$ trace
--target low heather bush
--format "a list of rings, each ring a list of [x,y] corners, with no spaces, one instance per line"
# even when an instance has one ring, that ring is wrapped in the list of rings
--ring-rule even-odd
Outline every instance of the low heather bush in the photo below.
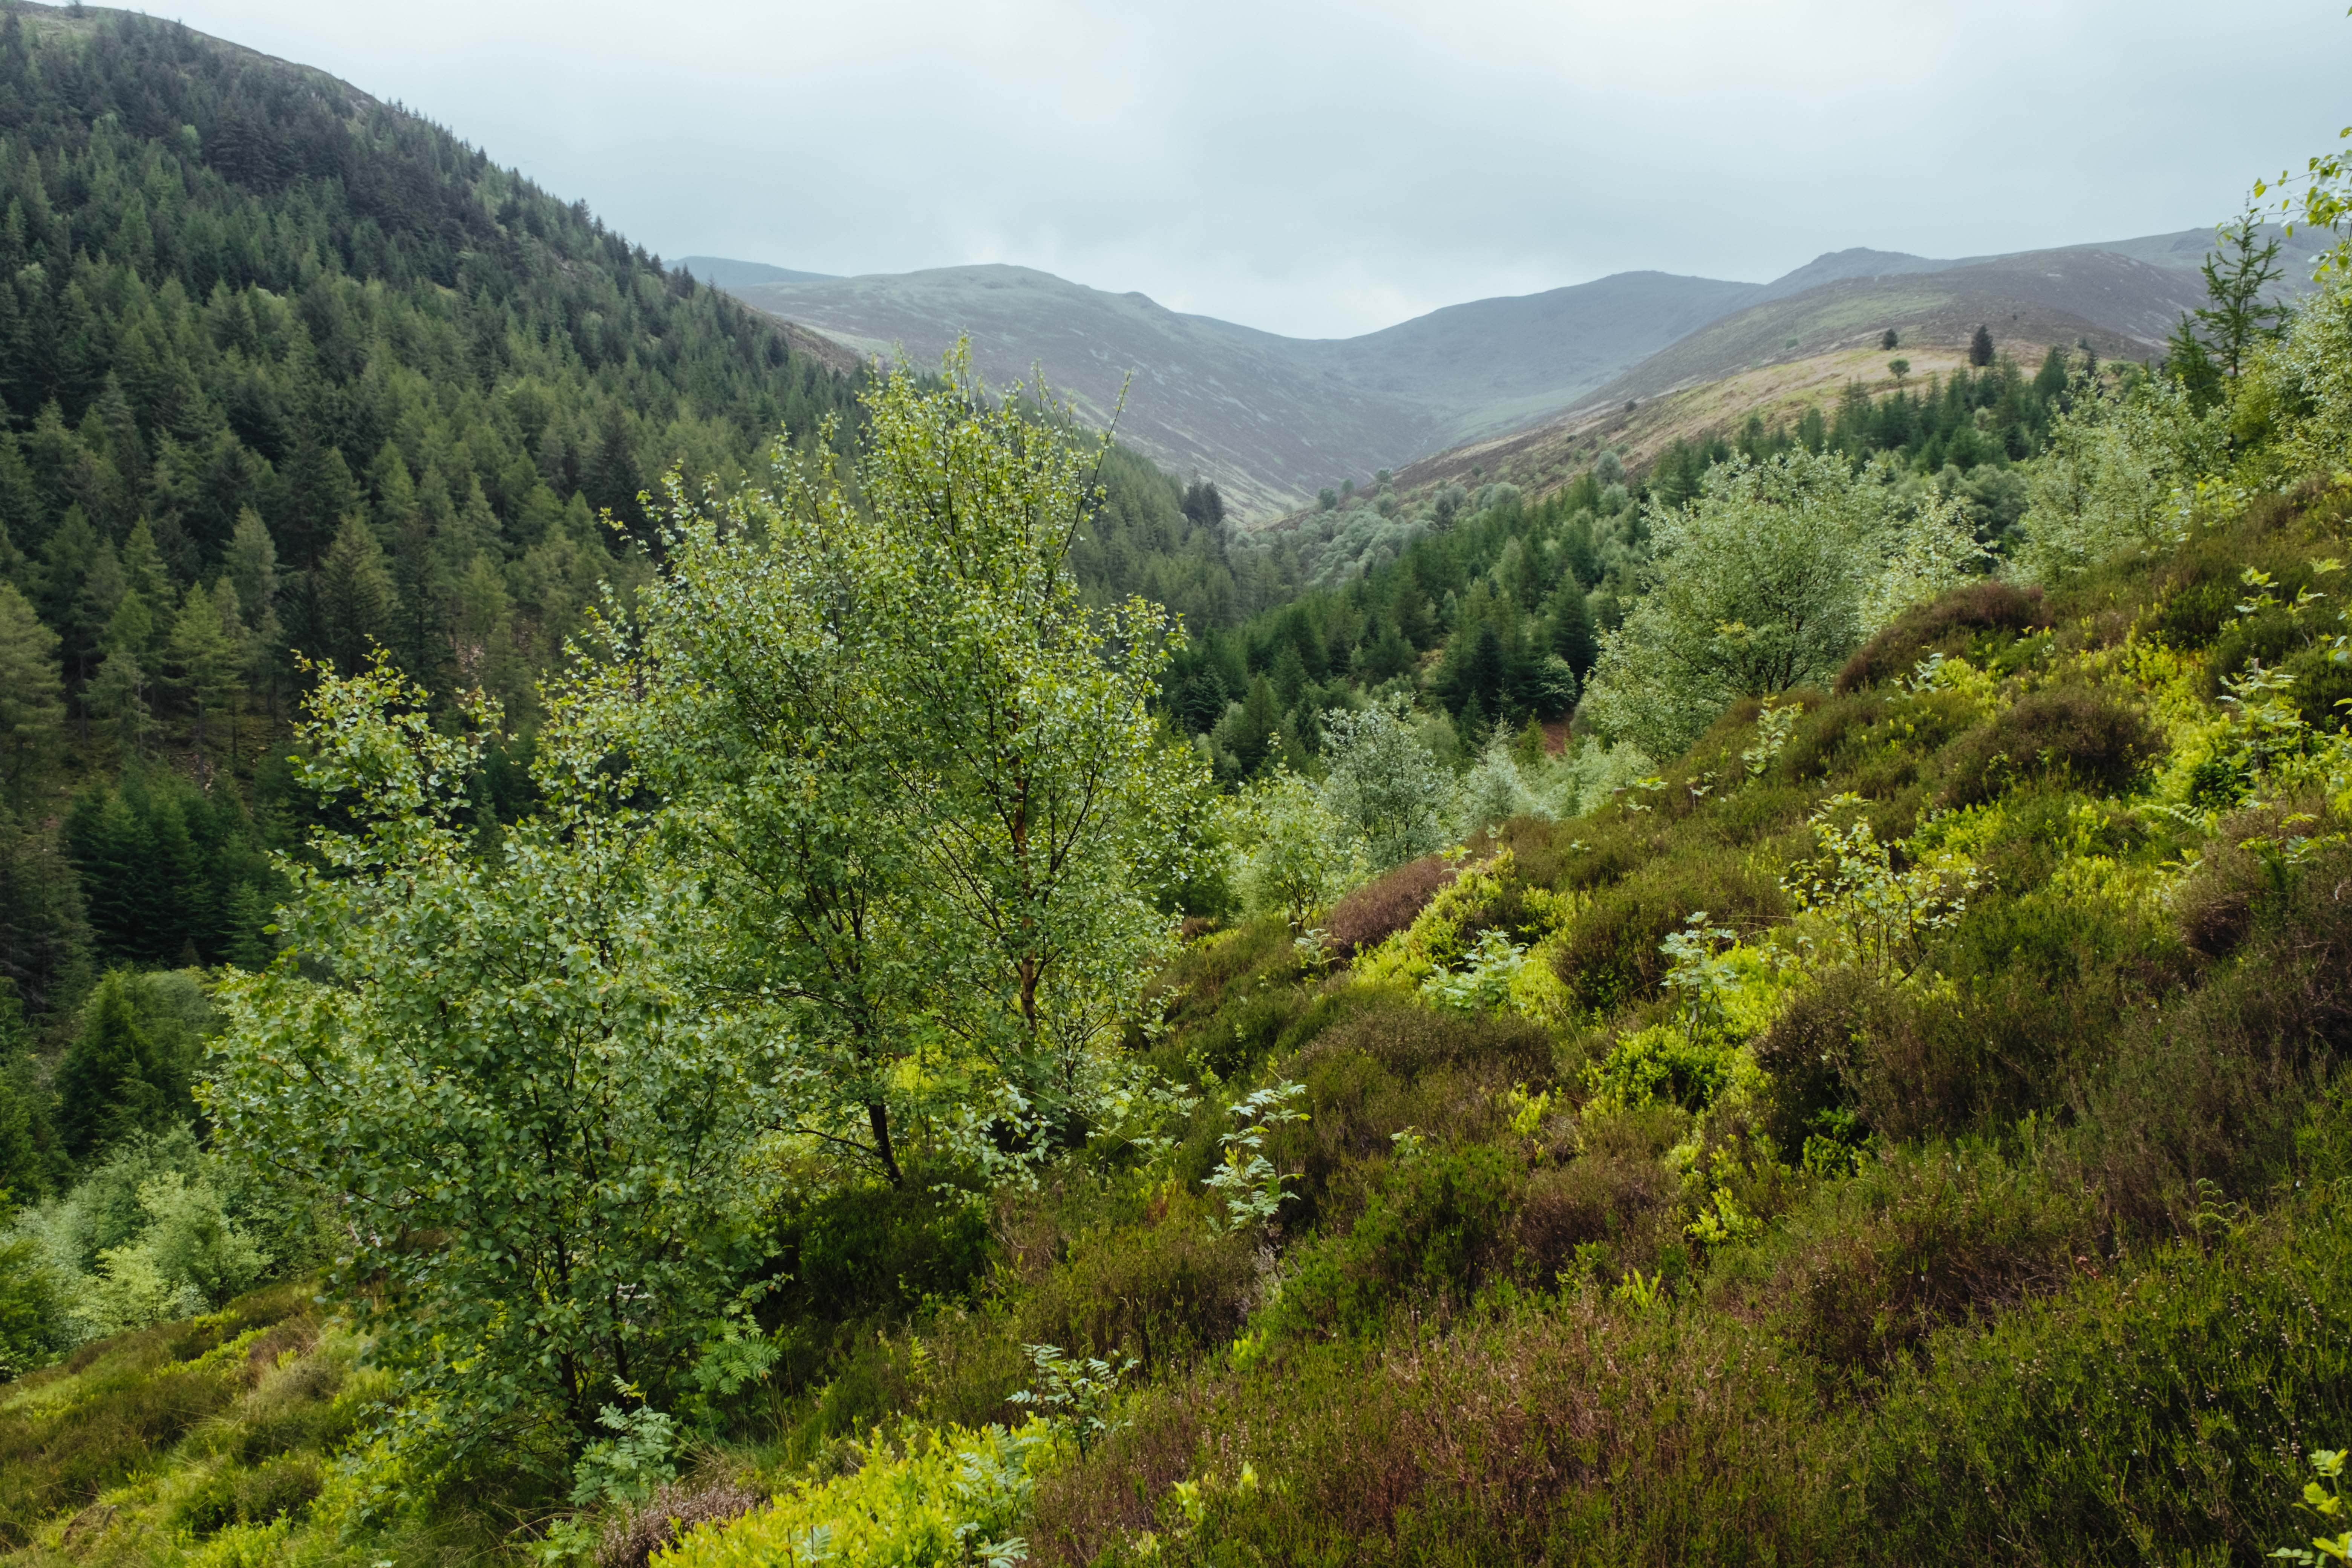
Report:
[[[1481,1280],[1511,1262],[1509,1220],[1526,1173],[1517,1160],[1490,1146],[1472,1144],[1459,1149],[1402,1153],[1388,1164],[1362,1213],[1344,1234],[1319,1238],[1297,1260],[1266,1321],[1277,1335],[1353,1336],[1375,1331],[1398,1309],[1423,1303],[1444,1304],[1465,1302]]]
[[[2025,696],[1990,723],[1951,747],[1945,757],[1944,804],[1961,807],[1989,800],[2020,779],[2059,778],[2098,795],[2126,794],[2164,750],[2161,734],[2136,703],[2104,689],[2068,685],[2047,688]]]
[[[2080,1185],[2052,1179],[2034,1166],[2013,1164],[1988,1146],[1934,1144],[1905,1147],[1864,1163],[1859,1176],[1835,1186],[1797,1217],[1775,1246],[1782,1255],[1765,1292],[1782,1331],[1817,1360],[1825,1379],[1837,1385],[1853,1386],[1922,1349],[1932,1332],[1945,1324],[1986,1317],[2105,1268],[2096,1209]]]
[[[1844,695],[1908,673],[1922,658],[1940,648],[1951,652],[1974,635],[1989,631],[2021,632],[2047,624],[2042,592],[1989,580],[1970,584],[1904,613],[1864,645],[1841,669],[1832,687],[1836,694]]]
[[[1657,1253],[1676,1237],[1672,1211],[1678,1194],[1675,1177],[1647,1150],[1638,1154],[1591,1152],[1562,1164],[1538,1171],[1528,1183],[1510,1224],[1517,1269],[1538,1286],[1548,1285],[1579,1261],[1580,1248],[1601,1247],[1614,1269],[1654,1268]]]
[[[1457,874],[1457,865],[1440,856],[1431,855],[1400,865],[1348,893],[1334,905],[1325,921],[1326,942],[1334,954],[1344,959],[1372,946],[1407,927],[1440,889],[1453,883]]]
[[[1659,947],[1668,934],[1682,930],[1692,913],[1705,910],[1710,923],[1748,934],[1786,916],[1790,905],[1778,879],[1757,870],[1740,852],[1717,844],[1692,843],[1675,857],[1653,861],[1621,883],[1598,894],[1570,927],[1556,958],[1558,973],[1580,1005],[1605,1012],[1656,994],[1669,965]]]
[[[762,1496],[739,1482],[730,1480],[711,1483],[674,1482],[659,1486],[646,1501],[617,1515],[605,1528],[596,1552],[597,1568],[646,1568],[652,1556],[698,1525],[721,1522],[748,1513],[765,1503]]]
[[[2352,1058],[2352,848],[2339,844],[2313,856],[2279,888],[2254,900],[2249,932],[2201,987],[2158,1007],[2135,1012],[2099,1072],[2087,1078],[2077,1107],[2078,1143],[2118,1220],[2139,1231],[2164,1234],[2191,1230],[2210,1198],[2242,1199],[2263,1193],[2294,1158],[2298,1127],[2335,1113],[2329,1092]]]
[[[1089,1355],[1131,1354],[1151,1370],[1182,1366],[1205,1351],[1223,1347],[1239,1331],[1255,1281],[1255,1241],[1247,1233],[1212,1234],[1189,1209],[1161,1224],[1121,1227],[1087,1239],[1072,1250],[1068,1258],[1021,1297],[1017,1309],[1018,1331],[1024,1343],[1048,1343]]]
[[[1542,1027],[1515,1015],[1436,1011],[1401,998],[1385,998],[1340,1020],[1314,1038],[1288,1070],[1296,1077],[1312,1057],[1349,1052],[1361,1053],[1406,1081],[1436,1068],[1492,1072],[1499,1079],[1541,1083],[1549,1079],[1553,1072],[1551,1038]]]

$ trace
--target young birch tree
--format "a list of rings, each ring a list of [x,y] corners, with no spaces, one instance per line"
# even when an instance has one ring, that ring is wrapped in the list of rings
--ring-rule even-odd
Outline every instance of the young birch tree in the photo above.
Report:
[[[206,1101],[227,1142],[340,1202],[342,1246],[330,1281],[376,1336],[375,1358],[407,1376],[404,1408],[436,1447],[520,1440],[516,1457],[562,1468],[578,1454],[605,1405],[668,1404],[760,1247],[757,1193],[747,1189],[748,1151],[768,1123],[774,1079],[767,1055],[728,1011],[687,994],[674,956],[693,941],[697,906],[665,878],[628,774],[610,768],[607,742],[573,721],[611,699],[607,676],[540,731],[535,774],[541,808],[488,844],[466,824],[467,790],[483,759],[480,741],[436,731],[419,692],[381,661],[367,673],[323,679],[310,699],[303,776],[334,811],[306,858],[284,863],[294,891],[279,918],[287,950],[265,973],[227,975],[220,994],[228,1019]]]
[[[1759,463],[1737,460],[1710,469],[1689,508],[1651,510],[1654,552],[1647,590],[1619,628],[1608,634],[1586,698],[1584,716],[1604,736],[1628,740],[1659,758],[1679,753],[1733,700],[1825,681],[1860,641],[1906,606],[1958,584],[1983,558],[1952,502],[1902,492],[1874,468],[1856,472],[1843,456],[1796,450]]]
[[[1156,676],[1181,635],[1161,609],[1138,601],[1094,613],[1081,602],[1067,555],[1094,505],[1089,451],[1061,423],[985,395],[959,352],[935,390],[898,373],[870,392],[853,489],[824,458],[783,460],[771,487],[674,514],[668,578],[649,594],[639,664],[646,701],[618,716],[665,796],[681,848],[727,914],[709,954],[712,983],[773,1005],[791,1051],[801,1130],[862,1152],[892,1183],[905,1179],[899,1122],[944,1084],[960,1085],[958,1113],[986,1104],[1003,1141],[1027,1147],[1081,1128],[1104,1047],[1132,1005],[1164,923],[1150,895],[1181,869],[1200,769],[1191,750],[1168,743],[1148,711]]]

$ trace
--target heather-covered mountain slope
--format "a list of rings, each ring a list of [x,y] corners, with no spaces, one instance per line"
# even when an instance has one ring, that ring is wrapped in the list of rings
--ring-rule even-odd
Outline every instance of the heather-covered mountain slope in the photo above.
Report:
[[[990,266],[846,279],[719,279],[752,305],[870,356],[904,353],[926,365],[965,333],[985,374],[1008,382],[1040,365],[1093,420],[1105,422],[1130,374],[1121,434],[1170,471],[1213,479],[1249,521],[1264,521],[1338,484],[1514,432],[1580,405],[1612,406],[1906,328],[1922,343],[1965,342],[1979,321],[2038,348],[2084,342],[2105,353],[2143,357],[2202,294],[2196,272],[2212,236],[2196,232],[2008,257],[1942,260],[1859,248],[1826,255],[1767,285],[1631,272],[1532,295],[1468,301],[1353,339],[1301,341],[1166,310],[1139,294],[1113,295],[1028,269]],[[2308,238],[2289,244],[2289,276],[2308,278]]]

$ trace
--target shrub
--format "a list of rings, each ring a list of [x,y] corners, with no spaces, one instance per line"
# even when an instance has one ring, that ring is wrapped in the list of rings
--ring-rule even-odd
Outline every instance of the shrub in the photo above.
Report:
[[[2252,928],[2228,963],[2213,972],[2202,987],[2158,1009],[2135,1009],[2110,1057],[2084,1079],[2078,1107],[2083,1158],[2099,1176],[2112,1212],[2134,1227],[2163,1233],[2191,1227],[2209,1197],[2244,1197],[2263,1191],[2294,1156],[2296,1130],[2352,1056],[2352,847],[2338,845],[2316,853],[2282,889],[2255,900]]]
[[[1502,1078],[1522,1081],[1549,1081],[1552,1072],[1551,1037],[1538,1025],[1510,1015],[1469,1015],[1434,1010],[1395,1000],[1360,1011],[1324,1033],[1297,1060],[1294,1075],[1304,1071],[1311,1059],[1329,1053],[1360,1052],[1406,1081],[1438,1068],[1492,1072]]]
[[[1606,1246],[1621,1268],[1648,1267],[1661,1245],[1671,1238],[1671,1210],[1677,1193],[1674,1175],[1646,1151],[1637,1155],[1596,1152],[1535,1173],[1528,1184],[1511,1222],[1510,1240],[1518,1268],[1539,1284],[1549,1283],[1576,1261],[1582,1247]]]
[[[2054,1111],[2065,1105],[2071,1087],[2116,1050],[2130,1010],[2144,1006],[2151,978],[2149,944],[2158,936],[2137,911],[2043,888],[2016,897],[1994,893],[1973,909],[1928,965],[1958,983],[1946,992],[1887,993],[1867,1017],[1860,1048],[1852,1058],[1852,1093],[1870,1127],[1891,1138],[1931,1137],[1992,1129],[2032,1111]]]
[[[992,1258],[992,1241],[986,1205],[966,1192],[926,1183],[894,1187],[877,1182],[830,1190],[792,1214],[780,1229],[774,1268],[783,1285],[778,1308],[790,1318],[838,1322],[877,1314],[897,1317],[929,1300],[955,1300],[970,1292]]]
[[[0,1239],[0,1383],[11,1382],[44,1363],[70,1342],[64,1301],[58,1283],[31,1238]]]
[[[1930,1145],[1865,1162],[1859,1176],[1834,1188],[1794,1220],[1769,1291],[1793,1342],[1809,1352],[1833,1384],[1859,1383],[1920,1350],[1936,1327],[2002,1310],[2031,1296],[2048,1293],[2105,1264],[2096,1240],[2097,1216],[2085,1193],[2052,1182],[2034,1168],[2014,1166],[1986,1146]]]
[[[2266,805],[2224,817],[2199,854],[2195,867],[2171,889],[2168,901],[2185,944],[2199,956],[2212,961],[2231,954],[2252,928],[2257,903],[2266,896],[2284,893],[2294,874],[2281,841],[2291,837],[2313,837],[2313,823],[2301,824],[2301,833],[2292,831],[2285,819],[2297,813],[2288,805]]]
[[[1063,1563],[1409,1565],[1642,1564],[1822,1563],[1859,1554],[1858,1543],[1842,1535],[1839,1495],[1816,1480],[1789,1435],[1815,1408],[1810,1381],[1790,1377],[1775,1347],[1748,1326],[1660,1311],[1628,1318],[1597,1292],[1575,1292],[1552,1313],[1508,1313],[1436,1339],[1417,1324],[1378,1341],[1291,1344],[1257,1372],[1164,1392],[1087,1463],[1064,1470],[1041,1485],[1034,1536],[1040,1556]]]
[[[2333,1190],[2298,1196],[2278,1218],[2210,1237],[2211,1252],[2183,1245],[2046,1303],[2022,1306],[1983,1332],[1949,1331],[1931,1341],[1928,1366],[1894,1379],[1877,1418],[1853,1434],[1844,1479],[1863,1504],[1874,1556],[1889,1563],[2013,1562],[2140,1564],[2158,1557],[2182,1563],[2257,1562],[2296,1531],[2291,1509],[2300,1457],[2352,1427],[2352,1342],[2325,1327],[2352,1316],[2352,1214]]]
[[[1304,1123],[1280,1128],[1268,1145],[1276,1166],[1298,1177],[1282,1223],[1293,1234],[1344,1223],[1362,1207],[1367,1184],[1385,1163],[1400,1133],[1412,1133],[1447,1145],[1492,1135],[1514,1085],[1549,1081],[1552,1069],[1550,1039],[1539,1028],[1510,1016],[1465,1017],[1391,1003],[1319,1039],[1283,1069],[1305,1084],[1312,1114]]]
[[[1580,1005],[1604,1012],[1656,994],[1669,966],[1660,944],[1696,911],[1706,910],[1711,922],[1741,931],[1753,931],[1786,916],[1790,904],[1777,879],[1759,873],[1734,852],[1717,846],[1693,844],[1673,858],[1654,860],[1620,884],[1599,893],[1570,927],[1555,960],[1558,973]]]
[[[1412,1300],[1461,1301],[1492,1270],[1509,1260],[1510,1234],[1507,1225],[1524,1174],[1517,1161],[1495,1148],[1475,1144],[1456,1150],[1406,1152],[1390,1163],[1365,1209],[1345,1235],[1315,1243],[1287,1281],[1266,1320],[1272,1332],[1352,1336],[1374,1329],[1396,1305]]]
[[[1810,703],[1778,756],[1777,766],[1784,777],[1800,782],[1824,777],[1849,758],[1856,734],[1878,720],[1887,710],[1886,697],[1874,690],[1860,689]]]
[[[877,1431],[856,1450],[853,1468],[829,1479],[796,1480],[765,1510],[689,1529],[664,1556],[665,1568],[751,1568],[770,1563],[830,1560],[940,1567],[978,1560],[1018,1561],[1005,1551],[1026,1513],[1036,1468],[1056,1448],[1049,1423],[1034,1418],[1018,1428],[908,1427],[893,1439]]]
[[[1736,1047],[1710,1034],[1694,1036],[1676,1024],[1660,1024],[1628,1034],[1617,1042],[1606,1058],[1588,1069],[1588,1082],[1597,1100],[1612,1107],[1669,1103],[1695,1112],[1705,1109],[1731,1079],[1736,1058]]]
[[[2120,795],[2128,791],[2164,749],[2161,734],[2137,706],[2101,689],[2059,685],[2031,693],[1947,752],[1944,803],[1961,807],[1989,800],[2020,778],[2060,778],[2095,794]]]
[[[1832,690],[1842,696],[1909,672],[1917,660],[1931,651],[1958,641],[1958,634],[1989,631],[2020,632],[2047,624],[2042,591],[1989,580],[1968,584],[1927,604],[1915,606],[1874,636],[1840,668]]]
[[[1373,946],[1408,926],[1438,892],[1456,879],[1458,863],[1433,854],[1398,866],[1342,897],[1331,909],[1326,920],[1326,942],[1331,952],[1343,959]]]
[[[1781,1150],[1796,1156],[1812,1137],[1831,1134],[1859,1115],[1859,1068],[1855,1052],[1870,1024],[1888,1005],[1879,983],[1860,971],[1841,967],[1796,990],[1769,1027],[1753,1043],[1753,1055],[1767,1076],[1765,1108],[1759,1127]]]
[[[1097,1357],[1129,1352],[1150,1370],[1181,1366],[1206,1351],[1223,1347],[1238,1332],[1256,1283],[1255,1236],[1240,1231],[1213,1236],[1189,1210],[1161,1225],[1118,1228],[1086,1241],[1020,1300],[1015,1312],[1023,1342],[1055,1344]]]
[[[299,1513],[319,1495],[324,1482],[317,1456],[305,1454],[272,1459],[252,1468],[225,1467],[183,1500],[176,1511],[177,1522],[200,1539],[238,1524],[265,1525]]]
[[[754,1510],[764,1500],[750,1489],[733,1480],[712,1483],[669,1482],[658,1487],[647,1500],[611,1520],[599,1542],[596,1555],[597,1568],[646,1568],[653,1554],[672,1545],[678,1538],[700,1526],[722,1524]]]

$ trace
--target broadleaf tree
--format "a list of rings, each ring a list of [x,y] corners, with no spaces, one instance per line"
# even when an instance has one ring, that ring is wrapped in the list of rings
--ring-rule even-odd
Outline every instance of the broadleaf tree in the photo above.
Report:
[[[541,729],[535,765],[539,811],[491,838],[470,826],[467,804],[498,714],[478,704],[475,733],[445,733],[426,717],[425,694],[381,661],[359,675],[323,678],[309,700],[302,777],[331,807],[306,858],[285,863],[294,891],[279,916],[285,951],[265,973],[226,975],[219,994],[228,1019],[205,1099],[227,1143],[335,1201],[342,1221],[331,1283],[375,1337],[375,1356],[408,1379],[401,1408],[434,1449],[458,1452],[493,1438],[559,1472],[578,1457],[605,1405],[670,1401],[760,1248],[758,1187],[746,1179],[775,1088],[768,1053],[728,1008],[684,994],[672,952],[691,942],[695,900],[665,877],[648,816],[631,807],[635,780],[604,765],[606,743],[574,722],[599,709],[594,677]]]
[[[1099,500],[1089,468],[1102,447],[1021,391],[991,399],[959,351],[938,385],[894,374],[869,390],[855,472],[840,472],[824,440],[814,457],[783,457],[772,481],[721,499],[677,497],[667,548],[670,571],[646,596],[636,679],[644,698],[613,705],[613,728],[663,796],[673,844],[719,910],[702,972],[714,991],[770,1009],[788,1053],[793,1125],[898,1183],[907,1179],[901,1127],[912,1119],[969,1134],[965,1151],[1024,1157],[1087,1129],[1088,1107],[1118,1066],[1105,1049],[1131,1012],[1167,920],[1155,895],[1186,875],[1204,781],[1197,754],[1162,733],[1149,706],[1181,628],[1141,600],[1090,611],[1069,568],[1070,552]]]
[[[1825,681],[1861,640],[1906,607],[1959,582],[1983,558],[1955,501],[1896,485],[1879,464],[1857,469],[1841,455],[1796,449],[1758,464],[1738,458],[1711,469],[1687,509],[1652,504],[1649,588],[1620,626],[1607,634],[1581,711],[1594,731],[1663,757],[1679,752],[1732,700]]]

